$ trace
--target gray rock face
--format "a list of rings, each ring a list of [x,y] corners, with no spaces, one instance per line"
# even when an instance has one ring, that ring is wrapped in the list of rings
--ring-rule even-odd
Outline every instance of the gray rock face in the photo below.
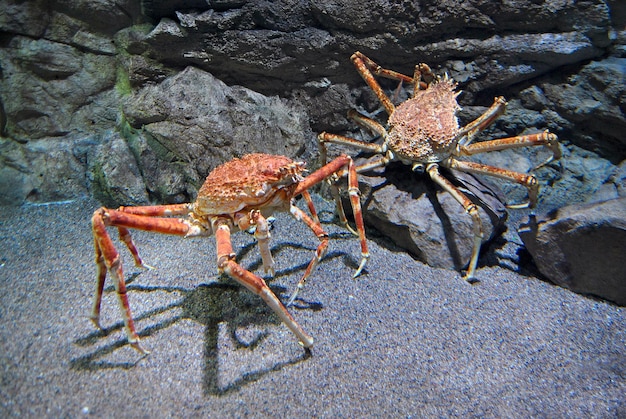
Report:
[[[597,1],[536,3],[528,0],[518,0],[504,4],[475,0],[461,4],[452,1],[400,3],[382,0],[374,2],[266,2],[176,0],[162,1],[110,0],[59,2],[3,0],[0,29],[6,34],[0,52],[2,62],[0,132],[24,158],[41,149],[58,150],[65,141],[89,144],[109,129],[124,131],[125,96],[142,87],[158,84],[189,66],[203,69],[230,84],[245,86],[267,95],[279,95],[306,108],[312,130],[347,131],[355,128],[345,117],[346,110],[355,107],[371,111],[380,106],[349,63],[349,54],[360,49],[387,67],[410,73],[417,62],[426,62],[439,72],[447,71],[465,92],[460,98],[465,110],[490,103],[494,95],[503,94],[510,98],[525,91],[517,123],[538,128],[548,127],[570,142],[598,153],[615,164],[626,158],[621,132],[624,123],[623,88],[624,14],[617,2]],[[161,193],[149,193],[150,199],[181,199],[192,194],[193,187],[180,185],[196,183],[214,163],[193,159],[199,152],[188,152],[175,162],[190,168],[174,170],[183,179]],[[133,127],[149,122],[152,136],[128,145],[136,157],[140,143],[155,145],[154,137],[164,139],[177,132],[167,120],[151,121],[137,117]],[[3,159],[2,173],[14,173],[17,166],[22,185],[36,184],[32,161],[12,157]],[[74,192],[18,189],[11,202],[84,194],[88,178]],[[173,161],[156,152],[150,163],[162,168]],[[153,170],[137,159],[140,174]],[[199,132],[187,127],[188,142]],[[310,138],[301,139],[305,149]],[[383,86],[394,90],[393,82]],[[84,159],[84,174],[89,170]]]
[[[150,194],[159,201],[174,202],[191,199],[210,171],[220,163],[251,152],[261,152],[285,155],[292,157],[302,157],[315,141],[304,113],[277,97],[270,98],[241,87],[229,87],[208,73],[193,67],[188,68],[156,85],[148,85],[126,99],[123,108],[124,115],[138,137],[131,144],[141,168]]]
[[[46,202],[66,200],[70,197],[88,194],[88,188],[85,181],[85,166],[86,160],[77,151],[89,144],[89,140],[79,141],[57,138],[52,148],[47,139],[40,139],[29,141],[27,146],[6,138],[0,138],[0,205],[21,205],[26,200],[33,202]]]
[[[302,83],[327,77],[336,82],[356,79],[350,72],[347,58],[356,48],[368,53],[384,50],[388,64],[402,71],[411,71],[416,60],[436,63],[455,57],[481,57],[477,64],[491,63],[487,66],[474,66],[482,75],[473,79],[487,79],[487,84],[496,85],[496,79],[520,76],[520,71],[515,69],[516,55],[522,52],[545,65],[538,68],[529,67],[527,72],[536,74],[582,57],[600,56],[598,48],[609,44],[605,31],[609,21],[609,9],[604,2],[586,1],[574,5],[566,2],[553,3],[548,7],[524,0],[501,4],[485,1],[459,3],[450,1],[405,3],[381,0],[373,2],[348,1],[344,2],[322,1],[309,4],[295,1],[283,2],[228,2],[214,6],[191,4],[186,8],[177,2],[176,20],[164,21],[141,42],[158,61],[180,60],[184,63],[212,67],[210,71],[225,80],[234,80],[260,91],[271,89],[275,92],[299,86],[275,82],[270,84],[249,78],[251,74],[266,72],[271,80],[279,74],[293,74],[292,83]],[[154,18],[173,18],[174,13],[161,7],[161,15],[153,14]],[[217,69],[215,62],[230,61],[229,67]],[[182,38],[190,42],[184,51],[179,46]],[[526,35],[494,36],[498,33],[526,33]],[[477,30],[481,32],[480,38],[468,34]],[[537,50],[545,57],[537,60]]]
[[[626,58],[610,57],[604,60],[592,62],[583,67],[581,71],[566,83],[543,85],[545,94],[549,101],[549,107],[557,113],[568,122],[561,125],[563,130],[571,130],[577,145],[584,147],[604,156],[617,163],[626,158],[626,139],[623,134],[626,129],[626,121],[624,117],[626,110]]]
[[[88,161],[88,178],[92,184],[91,189],[95,197],[106,206],[113,207],[118,206],[122,203],[127,206],[138,205],[145,205],[149,203],[148,195],[145,184],[136,161],[125,139],[116,131],[108,130],[98,140],[98,145],[94,150],[90,150],[90,157]]]
[[[549,215],[536,220],[530,220],[520,227],[519,234],[541,272],[552,282],[577,292],[598,296],[621,305],[626,305],[626,257],[626,196],[597,203],[564,207]]]
[[[80,134],[114,126],[116,119],[119,96],[113,88],[116,80],[116,58],[110,55],[85,53],[69,45],[44,39],[35,40],[20,36],[15,36],[8,42],[8,46],[0,51],[0,58],[3,64],[3,77],[0,85],[3,93],[2,101],[7,124],[3,128],[3,135],[21,142],[27,142],[33,139],[47,138],[51,141],[69,134]]]

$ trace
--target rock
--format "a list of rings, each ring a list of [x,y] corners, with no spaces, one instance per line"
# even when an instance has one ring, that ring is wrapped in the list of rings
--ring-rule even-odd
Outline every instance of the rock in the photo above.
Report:
[[[82,22],[93,31],[98,33],[113,34],[123,28],[131,25],[140,17],[141,9],[140,1],[132,0],[100,0],[96,1],[88,0],[56,0],[54,6],[56,11],[78,20]]]
[[[60,201],[87,195],[88,191],[85,179],[86,165],[77,152],[84,140],[53,139],[45,138],[30,141],[26,144],[19,143],[10,139],[0,137],[0,205],[20,205],[24,203],[35,203]]]
[[[46,6],[47,0],[33,0],[26,2],[19,0],[4,0],[2,3],[2,12],[0,15],[0,30],[3,32],[18,34],[36,38],[43,35],[50,21],[50,16]]]
[[[354,69],[348,57],[359,49],[386,67],[410,74],[417,62],[428,62],[439,75],[447,72],[459,82],[461,105],[468,114],[490,105],[495,95],[505,95],[511,104],[508,114],[483,139],[551,128],[561,138],[575,170],[564,170],[555,182],[555,167],[541,169],[541,184],[553,182],[554,195],[540,195],[553,208],[562,204],[563,189],[576,184],[575,200],[582,202],[592,196],[601,184],[624,157],[623,73],[626,15],[620,1],[537,2],[532,0],[489,2],[483,0],[423,2],[298,1],[184,0],[74,0],[43,1],[1,0],[0,27],[4,37],[0,49],[0,134],[11,151],[0,159],[0,183],[10,189],[11,204],[50,199],[68,199],[95,186],[85,175],[98,152],[104,150],[101,140],[116,130],[129,147],[115,150],[132,153],[145,188],[127,187],[136,202],[142,202],[144,188],[150,201],[175,202],[191,199],[206,173],[219,161],[252,149],[247,136],[254,135],[245,116],[217,128],[230,131],[245,148],[236,151],[235,141],[210,162],[200,157],[219,151],[217,143],[204,154],[203,143],[210,144],[209,127],[196,128],[179,113],[174,124],[166,119],[142,121],[140,116],[128,126],[125,101],[149,88],[155,89],[188,67],[200,69],[233,86],[243,86],[273,98],[262,106],[277,107],[276,115],[295,108],[301,123],[316,130],[355,136],[355,125],[344,116],[350,107],[373,113],[381,106]],[[308,128],[285,133],[265,127],[261,130],[278,139],[298,139],[299,145],[289,143],[285,154],[295,149],[298,158],[314,163],[316,155]],[[73,180],[55,191],[40,179],[43,155],[70,156],[64,165],[51,158],[46,179]],[[535,158],[520,155],[502,158],[504,164],[527,166]],[[383,79],[383,88],[393,93],[398,83]],[[606,159],[610,164],[598,164],[590,154]],[[177,113],[175,100],[166,102],[173,114]],[[293,121],[272,122],[267,125],[293,125]],[[580,159],[594,163],[591,171]]]
[[[520,227],[519,234],[541,273],[554,283],[579,293],[594,295],[614,302],[620,305],[626,305],[626,284],[624,280],[626,271],[626,196],[605,201],[589,204],[567,206],[537,219],[530,219]]]
[[[410,167],[399,163],[393,163],[377,176],[359,175],[361,195],[365,222],[389,238],[398,246],[409,251],[413,256],[431,266],[460,270],[468,264],[473,246],[473,224],[471,218],[451,195],[437,187],[425,174],[411,172]],[[484,233],[483,244],[501,233],[504,229],[507,216],[506,208],[502,203],[503,197],[498,189],[471,175],[458,172],[441,171],[478,205]],[[345,201],[343,206],[349,209],[349,201]]]
[[[622,197],[626,196],[626,159],[617,166],[606,181],[601,185],[596,194],[592,196],[589,202],[593,202],[597,201],[606,200],[618,197]]]
[[[416,62],[427,62],[435,67],[449,69],[462,57],[473,70],[465,76],[474,82],[463,88],[474,94],[488,87],[508,85],[532,78],[565,64],[602,56],[602,49],[610,44],[607,27],[611,24],[609,9],[603,1],[586,1],[575,4],[565,2],[546,4],[523,0],[501,3],[478,1],[462,2],[446,0],[428,4],[382,0],[371,3],[354,0],[339,2],[327,0],[307,3],[295,1],[277,3],[268,1],[211,3],[211,7],[193,2],[149,2],[151,17],[162,19],[153,31],[137,41],[150,57],[169,65],[193,65],[205,69],[230,84],[239,84],[269,95],[278,94],[283,95],[307,82],[327,78],[334,83],[356,83],[359,79],[351,67],[349,56],[358,49],[396,70],[411,73]]]
[[[558,112],[559,116],[568,121],[567,130],[572,132],[568,135],[576,145],[591,150],[616,163],[626,159],[626,139],[623,134],[626,129],[626,58],[610,57],[600,61],[593,61],[583,67],[578,73],[565,83],[541,85],[549,102],[548,107]]]
[[[145,205],[149,203],[148,194],[136,161],[127,143],[118,132],[110,130],[103,134],[99,145],[93,153],[93,157],[89,159],[89,177],[93,196],[106,206],[115,208],[121,204],[129,206],[134,205]]]
[[[123,109],[125,118],[138,135],[131,147],[138,158],[139,166],[152,197],[160,201],[173,202],[192,199],[210,171],[218,165],[235,157],[254,152],[285,155],[294,158],[310,155],[314,137],[310,129],[306,115],[300,110],[277,97],[268,97],[239,86],[229,87],[208,73],[193,67],[188,68],[156,85],[147,85],[126,99]]]
[[[58,138],[63,136],[90,133],[94,130],[114,126],[116,122],[119,96],[113,88],[116,82],[115,57],[82,52],[68,45],[43,39],[35,40],[17,36],[9,41],[8,48],[0,50],[0,57],[3,63],[3,77],[0,83],[3,94],[3,103],[7,121],[4,135],[23,142],[40,138]]]
[[[456,80],[464,82],[463,89],[470,94],[486,89],[502,88],[540,75],[560,66],[577,62],[599,56],[600,49],[587,37],[578,32],[556,33],[497,35],[485,39],[457,38],[416,47],[418,56],[432,56],[431,62],[436,63],[450,59],[455,56],[455,51],[479,51],[474,60],[466,59],[462,71],[457,74],[455,63],[445,63],[443,68],[450,68],[450,75]]]

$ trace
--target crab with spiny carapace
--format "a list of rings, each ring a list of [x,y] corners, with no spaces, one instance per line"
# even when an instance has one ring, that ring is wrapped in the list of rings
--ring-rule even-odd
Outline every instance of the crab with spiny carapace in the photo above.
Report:
[[[351,200],[356,227],[356,232],[349,226],[342,208],[338,208],[340,218],[346,227],[359,236],[361,247],[361,262],[353,277],[360,275],[369,257],[359,200],[357,174],[352,159],[343,154],[304,178],[305,164],[284,156],[261,154],[249,154],[220,165],[208,175],[194,203],[130,207],[114,209],[100,208],[92,216],[92,230],[94,239],[97,270],[97,287],[90,318],[98,328],[102,295],[107,272],[111,273],[121,308],[127,337],[131,346],[143,354],[149,353],[140,345],[130,307],[120,257],[107,231],[106,226],[117,227],[121,240],[129,250],[137,266],[146,268],[131,238],[129,228],[187,237],[215,235],[217,246],[217,266],[220,273],[225,273],[256,294],[276,313],[307,350],[313,345],[313,338],[303,330],[262,278],[243,268],[236,262],[230,237],[232,231],[253,229],[259,248],[263,267],[266,273],[274,274],[274,264],[269,245],[270,232],[267,219],[274,211],[290,212],[293,217],[304,222],[320,240],[314,256],[309,263],[288,304],[292,303],[311,272],[326,253],[329,237],[321,225],[308,192],[309,188],[343,170],[348,172]],[[310,216],[295,205],[293,199],[299,195],[303,196],[310,212]]]
[[[382,67],[360,52],[355,52],[351,59],[360,75],[375,94],[389,116],[386,127],[374,120],[353,110],[347,115],[364,129],[383,138],[382,144],[366,142],[340,135],[323,132],[318,137],[322,162],[326,161],[326,143],[340,144],[377,154],[371,160],[357,167],[357,172],[363,172],[385,166],[394,161],[399,161],[411,166],[413,171],[425,171],[433,181],[450,194],[460,203],[472,219],[474,240],[471,255],[464,278],[471,282],[475,280],[475,273],[483,237],[482,225],[477,206],[460,190],[439,171],[440,166],[465,172],[494,176],[520,184],[528,188],[528,202],[507,206],[511,208],[535,207],[537,201],[539,185],[535,176],[474,162],[459,160],[460,156],[469,156],[484,152],[529,146],[547,146],[553,154],[536,169],[562,157],[557,136],[547,130],[539,133],[472,143],[477,135],[489,126],[505,111],[506,101],[503,97],[496,97],[493,104],[480,117],[460,128],[456,114],[460,108],[456,99],[460,92],[456,90],[457,85],[451,78],[436,76],[426,64],[417,64],[412,77]],[[395,80],[413,86],[413,96],[396,106],[384,92],[374,76]],[[334,195],[337,200],[338,196],[335,190]]]

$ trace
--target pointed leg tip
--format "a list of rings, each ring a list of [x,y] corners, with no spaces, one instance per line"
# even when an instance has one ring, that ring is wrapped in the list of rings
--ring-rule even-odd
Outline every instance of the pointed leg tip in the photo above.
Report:
[[[299,341],[299,343],[305,350],[309,356],[311,353],[311,347],[312,349],[314,343],[314,339],[312,337],[308,336],[307,338]]]
[[[148,356],[150,353],[151,352],[147,350],[142,347],[139,343],[139,341],[135,341],[137,342],[132,342],[130,343],[131,347],[139,352],[142,356],[142,358]]]
[[[475,277],[474,273],[466,273],[462,278],[470,284],[474,284],[479,282],[479,279]]]
[[[509,209],[522,209],[531,208],[531,203],[529,202],[522,202],[524,203],[514,204],[508,204],[505,206]]]
[[[353,275],[352,278],[355,279],[361,275],[362,274],[365,267],[366,266],[367,258],[365,258],[361,260],[361,262],[359,266]]]
[[[285,305],[288,308],[292,306],[296,299],[296,294],[292,295],[290,299],[289,299]]]
[[[104,331],[104,329],[101,325],[99,321],[99,316],[95,316],[91,315],[89,318],[96,328],[102,331]]]

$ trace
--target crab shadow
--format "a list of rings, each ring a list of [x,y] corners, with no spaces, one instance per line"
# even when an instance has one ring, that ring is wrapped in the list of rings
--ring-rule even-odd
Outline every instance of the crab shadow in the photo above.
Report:
[[[132,284],[139,273],[127,277],[127,289],[130,294],[151,293],[155,292],[176,293],[183,297],[152,310],[134,315],[136,324],[151,323],[137,332],[140,338],[144,339],[172,326],[182,320],[189,319],[204,325],[204,362],[203,387],[206,395],[223,395],[235,391],[272,373],[307,360],[311,355],[311,351],[303,349],[286,353],[281,357],[275,357],[245,371],[240,372],[239,376],[222,385],[220,378],[220,339],[227,335],[232,354],[245,353],[248,357],[268,338],[272,328],[282,324],[281,320],[260,298],[229,278],[223,277],[223,281],[201,284],[190,289],[173,286],[151,286]],[[129,345],[125,336],[105,345],[98,345],[113,333],[124,335],[124,324],[120,321],[102,330],[95,330],[86,336],[76,339],[73,344],[81,347],[100,346],[86,354],[70,360],[70,369],[78,371],[95,371],[111,369],[133,369],[143,357],[130,361],[111,361],[124,358],[115,352]],[[290,312],[306,310],[319,311],[324,308],[321,302],[307,300],[301,296],[289,309]],[[276,256],[286,249],[296,249],[316,250],[298,243],[281,242],[272,248],[272,253]],[[309,261],[277,271],[274,279],[305,271]],[[268,283],[271,289],[282,301],[286,301],[293,289]],[[329,252],[324,259],[343,258],[345,264],[359,266],[355,260],[341,252]],[[240,248],[237,259],[241,260],[256,247],[254,242]],[[255,271],[263,265],[259,259],[245,266],[248,270]],[[113,286],[108,286],[104,293],[115,293]],[[242,339],[241,330],[249,330]],[[294,342],[283,342],[286,346]]]

